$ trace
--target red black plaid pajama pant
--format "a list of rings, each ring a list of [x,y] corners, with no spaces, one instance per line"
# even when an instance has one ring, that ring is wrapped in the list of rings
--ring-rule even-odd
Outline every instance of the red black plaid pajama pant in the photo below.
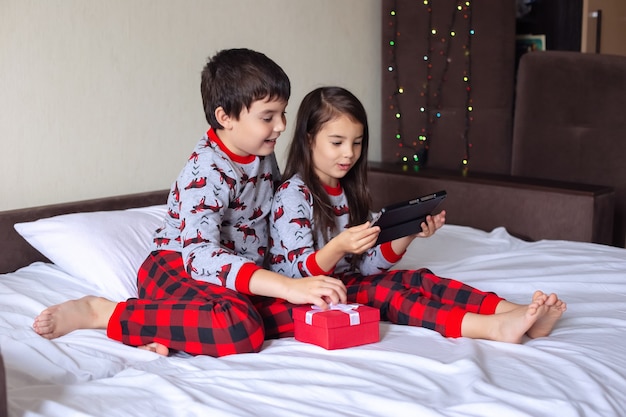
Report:
[[[131,346],[139,346],[157,342],[173,350],[184,351],[191,354],[203,354],[217,357],[237,353],[259,352],[265,338],[293,336],[293,323],[290,315],[293,305],[283,300],[257,296],[250,297],[227,288],[191,278],[187,273],[180,253],[171,251],[155,251],[149,255],[138,272],[138,297],[118,304],[109,322],[107,333],[109,337]]]
[[[437,276],[426,268],[417,270],[394,270],[368,276],[355,274],[342,276],[342,280],[347,288],[349,302],[363,304],[380,309],[381,320],[386,320],[394,323],[422,327],[434,330],[447,337],[461,337],[461,321],[466,312],[481,314],[494,314],[497,304],[503,299],[492,293],[487,293],[455,280]]]

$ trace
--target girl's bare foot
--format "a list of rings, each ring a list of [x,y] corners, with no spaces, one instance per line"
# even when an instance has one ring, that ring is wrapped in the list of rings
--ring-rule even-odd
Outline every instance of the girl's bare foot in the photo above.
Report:
[[[536,322],[545,312],[545,308],[540,301],[533,301],[528,305],[512,311],[498,315],[491,316],[497,318],[497,324],[492,327],[491,335],[490,339],[492,340],[513,343],[521,343],[523,336]]]
[[[462,324],[462,335],[466,337],[491,340],[512,343],[521,343],[523,336],[537,321],[541,316],[547,312],[542,298],[538,297],[537,299],[526,306],[522,306],[505,312],[489,315],[483,315],[468,313],[464,316]]]
[[[147,345],[139,346],[138,345],[138,349],[146,350],[151,351],[164,356],[168,356],[169,354],[169,349],[164,345],[157,342],[153,342]]]
[[[566,303],[559,299],[556,294],[553,293],[546,297],[544,304],[546,308],[546,313],[540,316],[536,322],[531,326],[527,333],[530,338],[544,337],[550,334],[555,325],[567,308]]]
[[[532,297],[532,301],[537,301],[543,303],[544,303],[547,301],[548,295],[544,293],[544,292],[540,290],[536,290],[533,295]]]
[[[79,299],[67,301],[63,303],[49,307],[42,311],[35,319],[33,325],[33,329],[40,335],[48,339],[57,338],[78,329],[106,329],[109,320],[117,304],[114,302],[101,297],[87,296]]]
[[[525,304],[521,304],[513,303],[507,300],[503,300],[496,306],[495,314],[504,313],[521,308],[528,306]],[[543,304],[547,299],[547,295],[541,291],[537,289],[534,293],[531,301],[535,301],[539,303],[539,304]]]

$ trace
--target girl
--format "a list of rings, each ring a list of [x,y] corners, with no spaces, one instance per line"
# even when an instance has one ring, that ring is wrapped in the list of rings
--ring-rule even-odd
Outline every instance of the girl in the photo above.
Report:
[[[494,294],[481,291],[455,280],[439,277],[427,269],[387,271],[400,259],[414,238],[430,236],[445,223],[445,211],[427,218],[420,233],[374,246],[380,230],[378,226],[370,227],[370,196],[367,185],[368,124],[365,110],[359,100],[347,90],[337,87],[323,87],[310,92],[303,100],[298,111],[294,136],[290,146],[284,177],[286,181],[278,188],[272,205],[270,258],[271,270],[296,278],[319,275],[331,275],[341,279],[346,286],[348,301],[378,308],[382,319],[398,324],[419,326],[434,330],[447,337],[466,337],[520,343],[524,335],[539,337],[548,335],[566,308],[566,304],[555,295],[536,291],[528,305],[514,304]]]

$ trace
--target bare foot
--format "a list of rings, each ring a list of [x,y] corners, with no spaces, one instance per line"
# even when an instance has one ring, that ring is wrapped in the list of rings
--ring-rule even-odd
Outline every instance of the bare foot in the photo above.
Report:
[[[499,325],[493,327],[492,331],[491,340],[513,343],[521,343],[524,335],[537,321],[545,312],[543,300],[535,300],[528,305],[509,312],[497,315]]]
[[[533,295],[532,297],[532,301],[536,301],[544,303],[547,301],[548,295],[544,293],[544,292],[540,290],[536,290]]]
[[[544,306],[544,300],[539,296],[537,300],[533,301],[528,305],[519,307],[505,312],[488,315],[483,315],[468,313],[464,316],[462,323],[462,335],[466,337],[491,340],[512,343],[521,343],[522,339],[524,335],[546,311],[547,307]]]
[[[556,323],[561,317],[564,312],[566,311],[567,307],[566,303],[559,299],[556,294],[553,293],[545,298],[544,306],[546,307],[546,312],[538,318],[536,322],[531,326],[527,333],[530,338],[544,337],[550,334]]]
[[[157,342],[153,342],[147,345],[139,346],[138,345],[138,349],[144,350],[151,351],[164,356],[168,356],[169,354],[169,349],[164,345]]]
[[[495,314],[505,313],[514,310],[528,306],[525,304],[521,304],[513,303],[509,301],[505,300],[501,300],[497,307],[496,306]],[[547,296],[546,294],[539,290],[534,292],[532,297],[532,301],[536,301],[541,304],[545,303]]]
[[[33,329],[40,335],[48,339],[57,338],[78,329],[106,329],[109,320],[117,304],[114,302],[101,297],[87,296],[79,299],[67,301],[63,303],[49,307],[42,311],[35,319],[33,325]]]

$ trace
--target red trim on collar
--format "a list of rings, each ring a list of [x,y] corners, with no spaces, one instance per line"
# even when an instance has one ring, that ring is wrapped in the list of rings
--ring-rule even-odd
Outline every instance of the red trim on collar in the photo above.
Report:
[[[218,136],[216,132],[211,128],[207,131],[207,135],[210,140],[217,144],[220,149],[228,155],[231,160],[237,163],[246,164],[253,162],[256,158],[256,155],[252,155],[252,154],[245,156],[238,155],[229,150],[227,147]]]
[[[337,196],[341,195],[342,191],[342,188],[340,183],[337,183],[339,184],[335,187],[331,187],[325,184],[322,185],[327,193],[328,194],[332,196]]]

